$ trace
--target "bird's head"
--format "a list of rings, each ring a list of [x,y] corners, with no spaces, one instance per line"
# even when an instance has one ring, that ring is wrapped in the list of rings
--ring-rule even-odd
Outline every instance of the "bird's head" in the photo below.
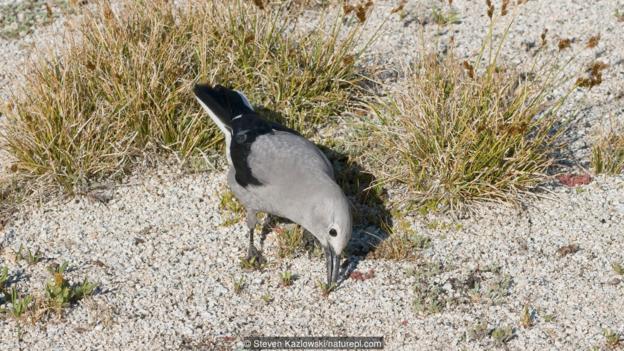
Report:
[[[320,191],[315,198],[312,216],[310,216],[310,222],[303,226],[314,235],[324,249],[327,263],[327,284],[337,283],[340,266],[340,256],[350,240],[352,232],[352,220],[349,201],[337,184],[333,183],[333,186],[327,187],[325,191]]]

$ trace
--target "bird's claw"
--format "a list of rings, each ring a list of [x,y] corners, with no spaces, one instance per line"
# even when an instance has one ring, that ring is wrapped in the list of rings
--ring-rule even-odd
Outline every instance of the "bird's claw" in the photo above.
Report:
[[[254,247],[256,246],[250,246],[247,251],[247,254],[245,259],[248,261],[254,260],[258,262],[260,262],[262,258],[261,252]]]

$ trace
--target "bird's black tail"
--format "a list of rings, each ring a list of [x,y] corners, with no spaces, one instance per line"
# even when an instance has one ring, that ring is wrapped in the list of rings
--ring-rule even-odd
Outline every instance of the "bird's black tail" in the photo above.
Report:
[[[224,133],[229,133],[224,127],[231,130],[231,120],[237,116],[254,112],[247,98],[241,93],[235,90],[229,89],[219,85],[212,87],[206,84],[196,84],[193,90],[195,95],[208,114]]]

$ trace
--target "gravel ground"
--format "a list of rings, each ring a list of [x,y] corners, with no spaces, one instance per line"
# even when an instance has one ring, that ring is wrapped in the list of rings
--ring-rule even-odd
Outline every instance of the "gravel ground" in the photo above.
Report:
[[[41,295],[49,275],[45,266],[66,261],[70,262],[69,280],[80,281],[85,277],[100,284],[97,293],[69,309],[65,317],[33,325],[0,318],[0,349],[7,349],[123,349],[240,349],[243,335],[317,335],[384,336],[387,350],[496,349],[528,350],[606,348],[603,328],[624,334],[624,284],[611,267],[612,262],[624,263],[624,177],[596,177],[591,184],[573,189],[554,185],[547,197],[531,201],[520,211],[490,205],[468,219],[414,216],[406,218],[416,232],[431,238],[431,244],[413,261],[398,262],[351,257],[347,269],[370,274],[370,280],[347,279],[327,298],[322,297],[315,282],[324,277],[324,261],[313,255],[279,260],[275,233],[269,234],[264,251],[269,264],[263,271],[242,271],[238,262],[247,246],[243,222],[226,228],[217,203],[226,180],[223,171],[187,175],[166,164],[137,173],[99,197],[112,198],[104,204],[90,196],[56,200],[21,210],[0,233],[0,263],[9,267],[11,275],[19,277],[17,287]],[[615,8],[624,9],[624,4],[617,1],[530,1],[521,7],[503,55],[511,60],[526,61],[523,43],[537,41],[544,27],[549,27],[549,38],[577,38],[572,47],[580,49],[589,36],[601,33],[600,46],[579,54],[580,60],[599,58],[610,63],[603,84],[589,91],[576,91],[570,100],[581,110],[569,143],[579,165],[587,164],[587,148],[594,130],[612,120],[624,121],[624,104],[621,99],[624,50],[624,23],[615,21]],[[431,10],[419,2],[408,1],[406,17],[391,16],[367,60],[384,66],[389,71],[416,57],[420,34],[419,22],[426,22]],[[485,6],[467,1],[453,1],[462,23],[441,28],[431,24],[424,26],[426,42],[439,44],[454,35],[460,54],[476,53],[485,30]],[[50,42],[59,35],[36,33],[28,39],[0,43],[2,57],[27,57],[33,51],[21,41]],[[40,249],[46,259],[32,266],[14,257],[20,245],[32,250]],[[377,0],[371,25],[378,24],[397,3]],[[511,326],[511,340],[502,346],[486,331]],[[290,288],[279,286],[279,274],[289,269],[299,277]],[[0,64],[0,78],[12,80],[19,65]],[[522,326],[523,307],[529,306],[532,327]],[[244,277],[246,284],[240,295],[234,293],[234,283]],[[437,301],[440,311],[432,314],[426,299]],[[414,301],[425,301],[424,311],[414,307]],[[270,295],[273,302],[266,303],[261,296]],[[393,84],[401,86],[401,76]],[[390,82],[396,74],[387,74]]]

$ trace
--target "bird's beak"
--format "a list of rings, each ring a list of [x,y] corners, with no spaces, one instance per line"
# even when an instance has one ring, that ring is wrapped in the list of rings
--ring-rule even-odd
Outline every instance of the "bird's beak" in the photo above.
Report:
[[[327,284],[329,285],[337,283],[340,266],[339,261],[340,259],[331,246],[324,247],[326,260],[327,270]]]

